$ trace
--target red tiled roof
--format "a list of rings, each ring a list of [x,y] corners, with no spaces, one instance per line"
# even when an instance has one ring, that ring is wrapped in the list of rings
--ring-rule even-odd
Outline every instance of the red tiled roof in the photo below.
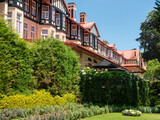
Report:
[[[96,23],[94,22],[90,22],[86,23],[80,23],[81,25],[87,29],[91,29],[91,27]]]
[[[90,33],[91,33],[91,32],[80,24],[76,22],[76,21],[69,17],[67,17],[68,19],[79,26],[86,31]]]
[[[127,59],[138,59],[138,58],[140,54],[140,50],[121,50],[123,51],[118,51],[119,54],[123,54],[123,56]],[[136,57],[135,55],[136,52]]]
[[[91,29],[93,25],[95,25],[98,35],[99,38],[100,36],[100,34],[97,27],[95,22],[88,22],[86,23],[80,23],[80,25],[81,25],[85,28],[90,30]]]
[[[115,48],[115,44],[106,44],[110,47],[111,47]]]

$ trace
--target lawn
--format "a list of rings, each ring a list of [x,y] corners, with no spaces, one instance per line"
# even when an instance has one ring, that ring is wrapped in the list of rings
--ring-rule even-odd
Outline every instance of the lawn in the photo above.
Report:
[[[120,113],[110,113],[112,114],[107,114],[99,115],[92,117],[86,118],[83,120],[160,120],[160,114],[142,114],[142,116],[138,117],[124,116]]]

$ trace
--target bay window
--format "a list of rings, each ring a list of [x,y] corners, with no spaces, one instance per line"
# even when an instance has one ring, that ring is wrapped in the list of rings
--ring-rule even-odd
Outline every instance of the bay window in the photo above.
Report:
[[[29,0],[24,0],[24,10],[27,12],[29,12]]]
[[[71,33],[71,35],[77,35],[77,25],[72,24]]]
[[[42,19],[49,19],[49,7],[47,6],[43,6],[42,9]]]
[[[31,39],[35,39],[35,27],[33,26],[31,26]]]
[[[8,21],[9,22],[7,23],[12,25],[12,12],[8,12],[8,19],[7,17]]]
[[[36,16],[36,2],[35,2],[32,0],[32,15],[35,16]]]
[[[28,24],[26,23],[24,23],[24,34],[23,35],[24,39],[27,39],[28,37]]]
[[[84,35],[84,41],[85,43],[89,43],[89,35],[90,34],[86,33]]]
[[[21,31],[21,14],[17,13],[16,22],[16,29],[19,34]]]
[[[56,13],[56,25],[59,26],[60,26],[60,13]]]
[[[42,30],[41,35],[42,38],[46,39],[48,36],[48,30]]]
[[[63,26],[65,29],[66,22],[66,18],[64,14],[63,15]]]
[[[52,8],[52,21],[55,21],[55,10],[56,9]]]
[[[51,38],[54,38],[54,31],[52,29],[51,34]]]

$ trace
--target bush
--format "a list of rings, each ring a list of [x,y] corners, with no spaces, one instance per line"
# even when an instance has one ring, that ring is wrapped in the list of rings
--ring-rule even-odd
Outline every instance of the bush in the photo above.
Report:
[[[52,95],[58,95],[62,96],[63,94],[75,92],[73,93],[77,95],[79,94],[79,85],[78,87],[79,79],[79,72],[80,68],[78,58],[75,53],[71,49],[64,45],[64,43],[58,40],[49,38],[51,39],[42,40],[31,43],[29,43],[22,39],[19,39],[17,34],[14,33],[7,25],[4,20],[0,19],[0,67],[0,95],[3,94],[11,95],[18,94],[27,94],[27,95],[31,94],[34,89],[45,89],[49,90]]]
[[[34,70],[32,69],[33,65],[33,54],[30,48],[29,48],[24,40],[18,38],[18,35],[13,32],[6,24],[4,20],[0,18],[0,67],[0,94],[8,94],[23,93],[30,94],[33,88],[34,84],[34,80],[32,74],[32,73]]]
[[[123,104],[135,106],[145,105],[145,106],[149,104],[149,82],[140,78],[139,77],[134,75],[127,72],[114,71],[110,72],[107,71],[103,72],[91,70],[85,70],[81,73],[80,90],[82,94],[82,98],[83,102],[87,102],[87,103],[91,102],[95,104],[99,103],[104,104],[110,104],[123,105]]]
[[[150,92],[149,96],[151,105],[152,106],[160,105],[160,81],[151,81],[150,84]]]
[[[49,38],[41,41],[38,41],[34,44],[33,49],[35,52],[35,62],[34,66],[35,70],[34,75],[38,82],[39,83],[38,88],[41,89],[48,89],[52,95],[58,95],[62,96],[64,94],[73,92],[77,95],[79,91],[78,82],[79,84],[79,74],[80,68],[78,58],[75,53],[75,52],[71,50],[71,49],[64,45],[64,43],[58,40]]]
[[[75,120],[79,119],[96,115],[107,113],[118,112],[123,110],[133,108],[131,109],[137,110],[141,109],[142,110],[145,112],[148,112],[143,109],[146,109],[146,107],[136,108],[135,108],[131,106],[113,106],[115,105],[110,106],[100,107],[89,104],[81,104],[71,103],[64,106],[36,106],[33,108],[32,109],[28,108],[23,109],[21,108],[7,109],[0,111],[0,120],[7,120],[13,118],[11,119],[18,118],[26,118],[23,120],[38,120],[42,119],[53,120],[51,119],[60,120]],[[153,113],[155,112],[156,108],[153,108],[147,107],[147,109],[150,109],[152,112]],[[133,115],[135,115],[134,113]]]
[[[32,108],[36,106],[46,106],[51,105],[49,106],[56,105],[64,105],[70,103],[74,103],[76,98],[75,95],[71,94],[66,94],[63,96],[62,97],[58,96],[52,97],[49,92],[45,92],[45,90],[40,90],[42,91],[39,91],[29,96],[23,95],[21,95],[5,96],[4,95],[2,100],[0,100],[0,109],[13,108],[19,108],[17,107],[26,108]],[[72,101],[68,99],[72,98]]]
[[[141,116],[142,114],[143,113],[137,110],[124,110],[123,112],[122,110],[122,115],[131,116]]]

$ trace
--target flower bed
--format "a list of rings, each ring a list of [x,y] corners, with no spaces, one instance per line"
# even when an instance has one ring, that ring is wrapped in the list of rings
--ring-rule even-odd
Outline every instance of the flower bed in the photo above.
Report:
[[[135,110],[129,109],[131,110],[126,110],[122,111],[122,115],[131,116],[141,116],[142,114],[142,112],[137,110]]]

